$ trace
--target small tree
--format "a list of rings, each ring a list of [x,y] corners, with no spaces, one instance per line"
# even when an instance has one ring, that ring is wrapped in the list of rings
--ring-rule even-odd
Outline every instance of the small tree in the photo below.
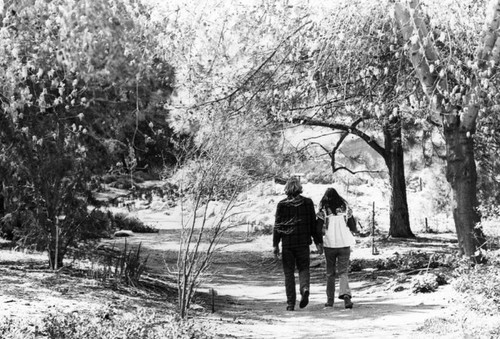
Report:
[[[182,318],[186,318],[195,291],[205,273],[209,268],[222,236],[227,230],[233,226],[228,220],[231,210],[235,203],[237,195],[250,184],[251,178],[246,163],[246,150],[241,149],[241,143],[250,136],[247,131],[240,129],[235,121],[229,118],[225,119],[226,114],[220,113],[214,119],[215,121],[205,125],[204,130],[198,133],[200,146],[190,153],[197,155],[191,158],[175,177],[184,197],[182,204],[182,226],[177,264],[178,274],[179,311]]]

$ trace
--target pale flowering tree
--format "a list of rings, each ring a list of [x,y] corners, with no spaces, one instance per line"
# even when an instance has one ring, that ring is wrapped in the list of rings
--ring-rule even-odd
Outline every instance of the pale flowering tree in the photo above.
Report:
[[[0,155],[3,207],[2,223],[14,225],[16,236],[25,245],[35,244],[40,250],[48,250],[51,268],[61,267],[67,248],[75,244],[91,231],[89,227],[87,206],[91,201],[92,175],[99,174],[106,165],[113,148],[108,138],[125,115],[139,116],[148,97],[146,90],[152,85],[151,74],[161,74],[154,66],[155,43],[146,20],[147,10],[139,7],[134,1],[25,1],[4,1],[0,30]]]
[[[485,238],[480,225],[481,217],[478,210],[476,156],[476,146],[475,137],[478,119],[490,120],[498,114],[497,96],[499,80],[497,71],[500,58],[500,37],[498,32],[500,20],[500,1],[490,1],[488,8],[484,2],[470,1],[466,2],[440,1],[421,2],[416,0],[395,4],[395,16],[407,47],[405,53],[413,65],[416,76],[429,99],[432,119],[441,123],[446,142],[447,152],[447,178],[452,187],[453,197],[453,212],[460,248],[464,255],[472,259],[482,260],[481,250],[485,243]]]

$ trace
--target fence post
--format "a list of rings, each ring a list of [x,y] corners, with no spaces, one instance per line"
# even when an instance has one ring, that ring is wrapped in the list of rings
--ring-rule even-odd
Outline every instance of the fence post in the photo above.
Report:
[[[210,291],[211,299],[211,312],[214,313],[215,313],[215,297],[217,294],[216,290],[214,288],[210,288],[209,293]]]
[[[54,270],[57,271],[58,269],[58,261],[59,243],[59,222],[57,218],[56,221],[56,236],[55,253],[55,257]]]
[[[375,202],[373,202],[372,215],[372,228],[371,232],[372,240],[372,255],[377,255],[378,253],[378,251],[375,245]]]

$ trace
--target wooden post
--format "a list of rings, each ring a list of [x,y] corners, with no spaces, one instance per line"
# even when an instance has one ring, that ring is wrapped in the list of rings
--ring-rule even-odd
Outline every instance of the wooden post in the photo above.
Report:
[[[54,268],[57,272],[58,268],[58,261],[59,243],[59,220],[60,219],[56,218],[56,236],[55,253],[55,259]]]
[[[425,221],[425,232],[428,233],[429,233],[428,220],[426,216]]]
[[[373,202],[372,217],[372,228],[371,232],[372,238],[372,255],[377,255],[378,253],[378,251],[375,245],[375,202]]]
[[[214,288],[210,288],[209,293],[210,291],[211,297],[211,312],[214,313],[215,313],[215,297],[217,294],[217,293]]]

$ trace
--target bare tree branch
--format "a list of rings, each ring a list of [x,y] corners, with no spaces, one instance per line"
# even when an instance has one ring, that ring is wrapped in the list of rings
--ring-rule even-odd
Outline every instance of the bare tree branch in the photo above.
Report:
[[[316,126],[329,128],[334,130],[338,130],[345,131],[349,133],[357,136],[363,140],[373,149],[384,158],[386,157],[386,153],[384,148],[378,144],[374,138],[366,134],[362,131],[356,128],[356,127],[361,121],[355,124],[354,127],[350,126],[344,124],[332,123],[327,122],[320,120],[310,119],[307,117],[297,117],[291,119],[291,122],[302,125]],[[363,119],[362,117],[358,119]]]
[[[299,27],[293,32],[280,42],[278,45],[268,57],[252,72],[252,74],[247,77],[245,81],[229,94],[220,98],[209,101],[192,106],[191,109],[202,107],[211,104],[216,103],[232,98],[237,93],[245,87],[248,82],[252,80],[260,71],[260,70],[272,60],[282,45],[306,26],[311,23],[311,21],[307,21]]]

